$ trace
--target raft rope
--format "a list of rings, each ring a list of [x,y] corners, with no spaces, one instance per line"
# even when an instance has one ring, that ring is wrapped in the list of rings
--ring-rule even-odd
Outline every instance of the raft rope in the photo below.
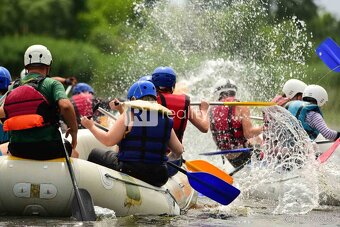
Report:
[[[166,194],[167,193],[168,193],[172,194],[168,191],[170,190],[159,189],[139,184],[126,180],[118,178],[115,177],[107,173],[106,172],[105,177],[110,178],[115,180],[124,182],[125,183],[136,186],[145,188],[157,191],[162,192]]]
[[[177,202],[177,200],[176,199],[168,189],[159,189],[139,184],[126,180],[118,178],[115,177],[107,173],[104,176],[108,178],[109,178],[119,181],[124,182],[124,183],[140,187],[153,190],[156,191],[161,192],[165,194],[169,194],[173,199],[173,200]]]

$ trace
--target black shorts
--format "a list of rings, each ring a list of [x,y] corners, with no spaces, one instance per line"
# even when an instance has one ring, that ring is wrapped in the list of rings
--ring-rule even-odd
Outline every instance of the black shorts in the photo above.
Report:
[[[128,162],[124,161],[124,162],[118,160],[118,153],[114,151],[94,148],[89,155],[88,160],[92,162],[106,167],[115,170],[125,173],[131,176],[141,180],[152,185],[159,187],[163,185],[167,182],[168,178],[168,170],[166,164],[155,164],[139,162]]]
[[[20,143],[16,143],[10,142],[8,146],[8,152],[12,155],[18,157],[27,159],[42,160],[46,160],[60,158],[64,158],[65,156],[64,146],[62,145],[61,141],[42,141],[40,142]],[[67,151],[69,155],[70,156],[72,152],[72,146],[68,140],[64,140],[65,146]]]

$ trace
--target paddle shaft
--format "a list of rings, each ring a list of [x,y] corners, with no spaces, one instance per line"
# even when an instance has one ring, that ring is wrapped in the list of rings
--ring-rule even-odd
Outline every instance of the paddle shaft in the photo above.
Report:
[[[209,105],[214,105],[231,106],[272,106],[277,104],[273,102],[209,102]],[[190,105],[197,105],[195,106],[202,104],[199,102],[191,102]]]
[[[59,131],[60,132],[61,140],[63,147],[65,155],[65,159],[67,164],[71,179],[74,191],[79,207],[81,217],[81,221],[95,221],[95,218],[94,220],[89,216],[91,215],[87,215],[87,211],[85,208],[83,200],[80,194],[78,186],[76,181],[74,172],[70,161],[70,157],[69,156],[63,140],[61,132]],[[92,201],[91,202],[92,204]],[[95,217],[95,214],[94,215]]]
[[[7,91],[0,99],[0,107],[2,105],[9,91]]]
[[[212,152],[200,153],[200,155],[212,156],[213,155],[219,155],[233,153],[248,152],[254,151],[253,150],[253,148],[239,148],[241,149],[227,150],[223,150],[215,152]]]
[[[66,90],[65,92],[67,96],[68,96],[70,92],[72,89],[72,85],[69,85]]]
[[[327,140],[323,140],[321,141],[316,141],[317,144],[322,144],[333,143],[334,141]]]
[[[113,118],[111,119],[117,120],[117,118],[111,113],[107,111],[100,107],[99,106],[98,111],[105,115],[108,115],[106,116]]]

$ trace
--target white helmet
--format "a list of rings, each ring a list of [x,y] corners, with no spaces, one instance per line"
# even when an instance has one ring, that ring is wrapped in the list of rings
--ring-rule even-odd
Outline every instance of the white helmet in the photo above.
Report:
[[[217,93],[219,95],[222,93],[220,92],[225,92],[232,91],[236,92],[237,91],[237,87],[235,81],[234,81],[230,79],[221,79],[215,84],[214,89],[214,93]]]
[[[41,45],[31,45],[26,51],[24,55],[24,65],[26,66],[32,64],[43,64],[49,66],[51,65],[52,61],[52,56],[50,52],[45,46]]]
[[[322,87],[318,85],[310,85],[306,87],[303,93],[303,99],[306,97],[310,97],[315,99],[317,101],[317,105],[320,107],[324,105],[328,100],[328,95],[326,90]]]
[[[299,80],[295,79],[289,79],[284,85],[282,90],[284,94],[285,94],[287,98],[292,99],[295,95],[299,93],[303,93],[305,89],[308,86],[305,83]]]

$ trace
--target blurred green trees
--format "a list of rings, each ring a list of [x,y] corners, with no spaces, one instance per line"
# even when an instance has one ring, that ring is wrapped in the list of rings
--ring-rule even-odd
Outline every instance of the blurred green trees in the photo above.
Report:
[[[119,80],[123,82],[129,81],[128,76],[134,77],[149,72],[151,68],[170,58],[174,61],[181,62],[181,58],[174,59],[180,52],[165,54],[163,47],[176,49],[178,44],[175,40],[168,40],[168,37],[163,37],[161,42],[153,47],[147,47],[154,56],[153,61],[146,59],[139,62],[135,62],[129,58],[129,53],[136,51],[141,57],[143,49],[139,50],[136,40],[139,35],[143,35],[143,29],[152,32],[153,28],[146,26],[148,17],[141,17],[142,10],[137,7],[147,8],[154,7],[158,0],[152,0],[68,0],[0,0],[0,64],[10,69],[14,76],[18,75],[22,68],[23,54],[26,48],[30,45],[37,43],[45,44],[51,49],[54,60],[52,74],[64,76],[72,75],[76,76],[82,81],[93,83],[95,86],[109,88],[111,82]],[[266,24],[250,25],[255,29],[265,34],[271,34],[270,24],[282,24],[291,17],[295,16],[306,23],[308,32],[313,34],[314,45],[316,45],[328,36],[337,35],[340,28],[340,22],[328,13],[321,13],[312,0],[260,0],[273,18]],[[210,50],[217,49],[231,53],[244,48],[243,43],[247,43],[252,31],[230,25],[226,31],[230,33],[225,40],[219,40],[218,46],[208,40],[209,36],[204,33],[205,28],[200,32],[202,40],[194,40],[189,37],[180,37],[188,40],[182,44],[189,45],[197,45],[197,58],[201,57],[200,52],[203,48]],[[215,9],[231,4],[232,0],[215,2]],[[309,61],[311,65],[321,61],[312,52]],[[119,93],[127,88],[119,85],[113,93]],[[209,7],[209,1],[202,1],[198,4],[202,7]],[[226,14],[220,17],[220,22],[227,21],[230,14]],[[257,52],[254,56],[260,59],[265,57],[265,53]],[[212,37],[217,30],[223,31],[225,23],[211,33]],[[190,23],[180,25],[185,26],[195,25],[195,17]],[[229,43],[234,42],[233,50],[230,45],[223,45],[223,42]],[[322,73],[327,72],[327,68],[320,65]],[[157,56],[161,51],[164,60]],[[184,68],[185,62],[177,67]],[[339,37],[331,37],[339,42]],[[197,22],[204,26],[205,21]],[[132,69],[137,64],[140,68]],[[195,58],[186,60],[194,62]],[[134,75],[127,75],[123,78],[124,73]],[[200,2],[197,0],[190,0],[194,2]],[[284,39],[277,36],[278,40]],[[250,10],[249,14],[255,13]],[[261,15],[254,16],[255,19]],[[231,33],[230,29],[235,29]],[[286,38],[285,42],[290,42]]]

